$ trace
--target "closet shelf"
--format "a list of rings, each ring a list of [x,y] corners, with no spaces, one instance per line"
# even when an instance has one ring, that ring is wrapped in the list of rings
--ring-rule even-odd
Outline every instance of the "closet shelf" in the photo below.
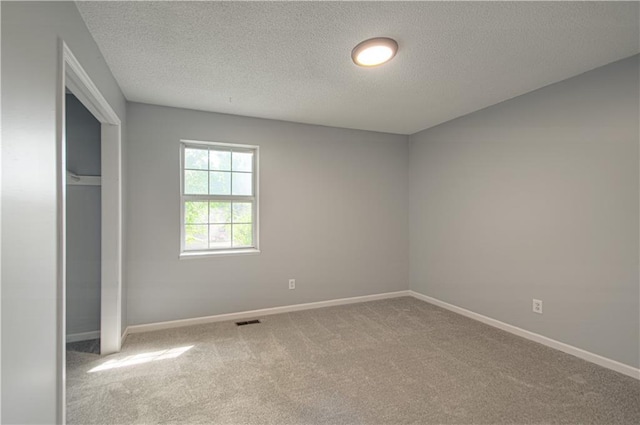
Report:
[[[67,170],[66,179],[66,183],[69,185],[74,185],[95,186],[101,186],[101,176],[90,176],[78,175]]]

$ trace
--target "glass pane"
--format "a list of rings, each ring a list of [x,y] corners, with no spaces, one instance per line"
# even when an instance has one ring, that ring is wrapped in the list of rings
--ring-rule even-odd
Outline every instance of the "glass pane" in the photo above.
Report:
[[[209,167],[212,170],[218,170],[231,171],[231,152],[226,151],[222,151],[210,150],[209,162],[210,160]]]
[[[220,248],[227,248],[231,247],[231,225],[227,224],[222,225],[210,225],[209,242],[209,247],[213,249]]]
[[[208,166],[208,149],[203,149],[185,148],[185,169],[200,169],[207,170]]]
[[[209,219],[209,223],[231,223],[231,202],[210,202]]]
[[[185,170],[185,179],[184,186],[185,184],[184,193],[187,194],[207,194],[208,190],[208,180],[207,182],[208,175],[208,171],[199,171]]]
[[[229,172],[210,172],[210,194],[215,195],[228,195],[231,193],[230,189],[231,181],[231,177]]]
[[[248,173],[237,173],[233,172],[233,189],[232,194],[235,195],[252,196],[252,174]]]
[[[208,248],[207,240],[208,234],[208,225],[185,225],[185,249],[187,250],[204,249]]]
[[[253,153],[237,152],[232,152],[232,167],[233,171],[239,171],[252,172],[252,167]]]
[[[185,224],[207,224],[208,207],[207,202],[185,202]]]
[[[252,203],[233,203],[233,223],[252,223]]]
[[[233,224],[233,247],[248,247],[253,246],[252,224]]]

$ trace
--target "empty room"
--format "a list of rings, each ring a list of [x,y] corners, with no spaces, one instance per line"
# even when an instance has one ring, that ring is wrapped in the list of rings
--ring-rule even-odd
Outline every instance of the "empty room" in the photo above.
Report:
[[[613,424],[640,424],[640,2],[489,2],[1,1],[0,290],[0,420],[7,424]]]

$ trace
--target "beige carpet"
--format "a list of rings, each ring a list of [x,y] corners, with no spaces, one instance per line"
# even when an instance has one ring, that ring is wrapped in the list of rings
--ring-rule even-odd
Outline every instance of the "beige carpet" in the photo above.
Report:
[[[67,417],[70,424],[109,423],[303,424],[518,424],[547,423],[640,424],[640,381],[636,380],[411,298],[399,298],[380,301],[261,317],[262,323],[238,327],[232,321],[128,336],[121,353],[103,358],[92,354],[68,352],[67,386]]]

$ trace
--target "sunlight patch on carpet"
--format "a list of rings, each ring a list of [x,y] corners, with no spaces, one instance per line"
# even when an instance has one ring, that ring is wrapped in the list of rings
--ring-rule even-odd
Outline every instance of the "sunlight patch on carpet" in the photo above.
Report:
[[[90,373],[102,371],[146,363],[153,361],[176,358],[192,348],[193,346],[187,346],[139,354],[128,356],[118,360],[110,360],[101,365],[94,368],[87,372]]]

